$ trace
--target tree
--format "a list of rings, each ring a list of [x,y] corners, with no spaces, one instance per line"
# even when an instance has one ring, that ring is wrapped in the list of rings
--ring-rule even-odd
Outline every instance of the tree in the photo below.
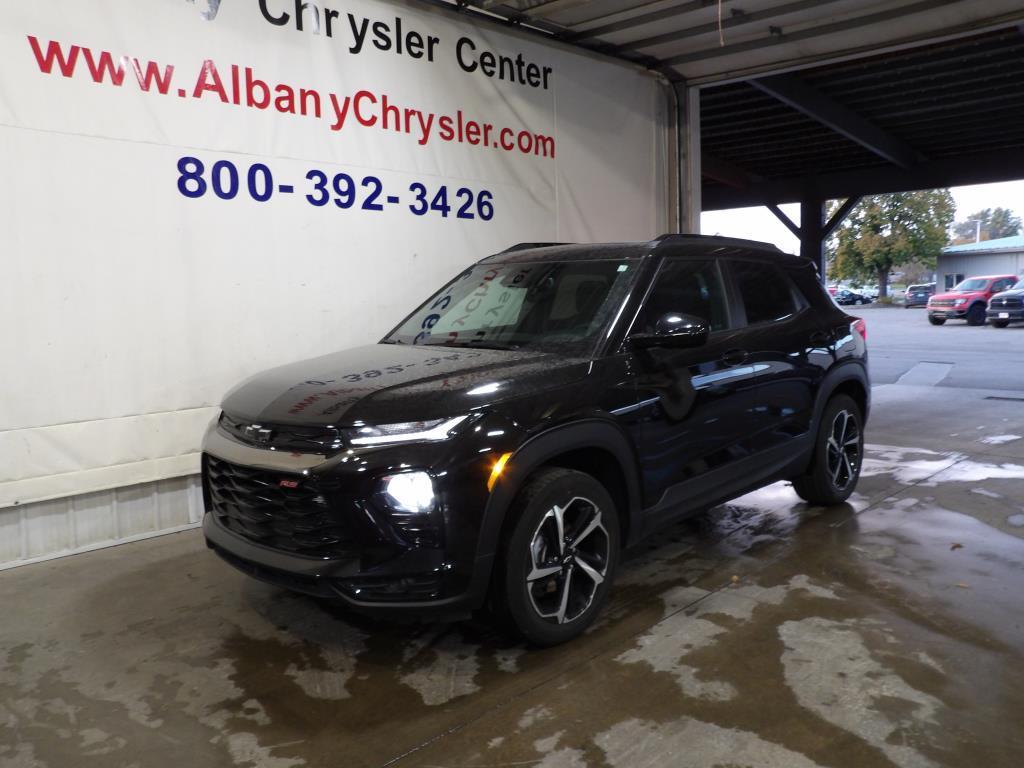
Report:
[[[1012,210],[1005,208],[998,207],[993,209],[989,208],[977,212],[968,216],[966,220],[958,222],[953,226],[957,242],[974,242],[980,232],[980,240],[988,240],[1014,236],[1020,233],[1022,222],[1020,217],[1014,215]]]
[[[829,249],[833,255],[833,269],[839,278],[870,278],[877,280],[880,298],[888,295],[888,278],[893,268],[911,264],[921,264],[934,270],[937,257],[948,240],[947,234],[954,218],[955,204],[947,188],[912,192],[865,196],[853,210],[835,234]]]

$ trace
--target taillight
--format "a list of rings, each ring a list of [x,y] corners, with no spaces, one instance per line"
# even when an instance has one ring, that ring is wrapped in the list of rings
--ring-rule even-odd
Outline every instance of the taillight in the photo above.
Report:
[[[852,329],[858,333],[866,343],[867,337],[866,322],[862,319],[856,319],[851,325]]]

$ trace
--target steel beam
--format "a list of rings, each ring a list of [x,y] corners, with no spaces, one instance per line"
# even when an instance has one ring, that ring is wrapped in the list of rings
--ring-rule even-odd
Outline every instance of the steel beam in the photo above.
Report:
[[[643,13],[613,22],[610,22],[581,31],[573,31],[567,36],[567,40],[574,41],[588,39],[626,30],[634,27],[665,20],[677,18],[681,15],[698,11],[715,5],[716,0],[693,0],[656,11]],[[618,16],[633,9],[626,9],[617,10],[613,15]],[[654,2],[647,5],[659,5],[661,2]],[[731,2],[734,0],[724,0],[724,2]]]
[[[644,38],[629,41],[616,46],[620,50],[635,50],[684,40],[687,38],[726,30],[752,23],[767,21],[775,22],[780,17],[810,9],[815,9],[840,0],[797,0],[786,4],[759,11],[737,13],[722,17],[721,24],[717,20]],[[583,35],[591,36],[592,29]],[[575,35],[570,39],[576,39]]]
[[[907,170],[886,166],[795,178],[764,180],[744,189],[717,187],[706,191],[703,196],[703,210],[717,210],[764,205],[769,201],[777,203],[799,202],[809,195],[823,200],[848,198],[853,195],[879,194],[1016,180],[1024,179],[1024,147],[993,152],[977,153],[927,162]]]
[[[788,215],[779,208],[779,206],[774,203],[768,203],[766,206],[776,217],[779,221],[785,225],[798,239],[802,237],[801,229],[790,219]]]
[[[800,28],[793,32],[783,32],[723,46],[715,46],[664,58],[661,62],[666,66],[671,66],[714,58],[721,58],[740,53],[748,52],[827,35],[851,31],[866,26],[882,23],[915,14],[929,12],[941,7],[962,2],[962,0],[922,0],[911,5],[894,7],[861,16],[809,27]]]
[[[858,203],[862,200],[862,196],[855,195],[848,198],[833,214],[824,225],[823,239],[827,240],[843,222]]]
[[[751,173],[740,167],[727,162],[702,150],[701,157],[701,172],[703,177],[712,179],[728,186],[740,189],[745,189],[758,182],[762,181],[761,177]]]
[[[683,83],[673,83],[677,116],[677,159],[678,165],[677,184],[678,226],[680,233],[700,233],[700,216],[702,209],[701,144],[700,131],[700,106],[699,89],[690,87]]]
[[[884,131],[875,124],[809,85],[795,75],[779,75],[749,81],[752,86],[811,118],[864,147],[875,154],[902,168],[909,168],[925,159],[906,143]]]
[[[817,265],[822,283],[827,284],[825,256],[825,204],[823,199],[816,197],[808,197],[800,201],[800,211],[801,225],[799,230],[800,244],[800,255],[811,260]]]

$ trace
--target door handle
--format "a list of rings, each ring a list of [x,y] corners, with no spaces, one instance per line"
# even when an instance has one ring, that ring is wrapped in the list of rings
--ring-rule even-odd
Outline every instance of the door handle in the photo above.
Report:
[[[727,365],[732,366],[739,365],[746,361],[748,354],[745,350],[735,349],[724,353],[721,358],[721,362]]]

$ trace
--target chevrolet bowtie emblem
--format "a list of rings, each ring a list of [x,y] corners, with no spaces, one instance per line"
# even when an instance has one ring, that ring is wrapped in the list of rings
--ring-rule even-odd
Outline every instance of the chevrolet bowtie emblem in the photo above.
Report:
[[[245,426],[244,433],[246,438],[254,442],[261,444],[265,444],[269,443],[273,435],[273,430],[268,428],[264,428],[257,424]]]

